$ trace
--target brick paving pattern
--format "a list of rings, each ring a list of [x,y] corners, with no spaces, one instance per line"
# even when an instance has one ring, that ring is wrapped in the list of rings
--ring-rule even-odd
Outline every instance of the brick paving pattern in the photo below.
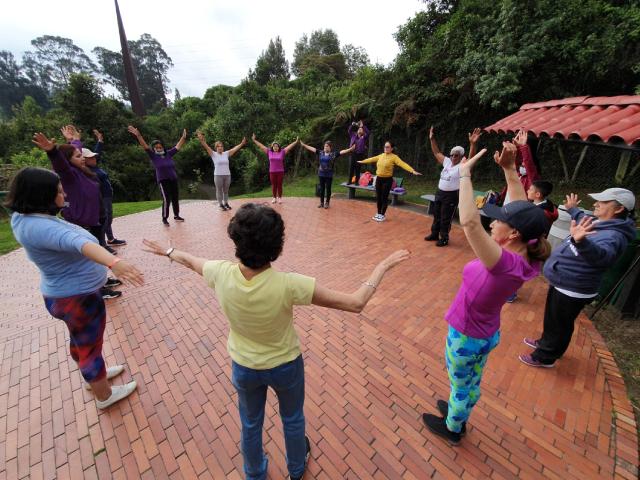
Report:
[[[453,229],[449,248],[438,248],[422,239],[431,220],[424,216],[390,207],[385,224],[371,221],[373,204],[335,199],[330,210],[316,209],[317,200],[286,198],[279,208],[286,222],[286,245],[276,268],[315,276],[324,286],[354,291],[379,259],[397,248],[410,248],[413,258],[390,272],[361,316],[314,307],[297,307],[295,317],[306,366],[306,419],[313,450],[306,479],[531,478],[584,479],[601,478],[637,478],[638,450],[635,421],[619,370],[602,339],[585,315],[580,317],[571,347],[554,369],[533,369],[518,362],[517,354],[528,351],[521,338],[539,333],[547,285],[541,277],[521,288],[518,301],[503,308],[501,343],[490,356],[482,386],[483,395],[469,420],[469,431],[460,447],[451,447],[428,432],[419,419],[424,411],[435,413],[435,399],[447,397],[448,385],[443,356],[446,323],[442,318],[460,282],[462,265],[473,257],[459,226]],[[125,363],[128,369],[115,383],[137,379],[138,391],[107,411],[97,411],[93,396],[82,388],[80,373],[68,354],[68,335],[63,323],[49,317],[37,289],[37,271],[20,249],[0,258],[0,478],[243,479],[239,423],[226,346],[227,324],[213,295],[198,275],[169,261],[140,251],[143,236],[160,240],[208,258],[233,258],[234,247],[226,235],[226,225],[233,212],[220,212],[212,202],[192,202],[183,206],[186,223],[163,228],[158,210],[116,219],[113,229],[130,243],[119,252],[144,270],[147,284],[138,288],[125,288],[122,298],[109,301],[105,353],[108,364]],[[279,479],[286,475],[282,433],[274,396],[269,394],[264,438],[269,460],[269,478]]]

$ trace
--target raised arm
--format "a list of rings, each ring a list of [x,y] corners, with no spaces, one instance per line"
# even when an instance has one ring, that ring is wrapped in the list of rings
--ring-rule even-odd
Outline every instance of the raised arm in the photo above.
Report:
[[[71,166],[66,159],[57,148],[55,140],[49,139],[42,133],[36,133],[33,137],[32,142],[39,148],[45,151],[52,165],[54,171],[63,177],[70,172]]]
[[[83,146],[81,139],[81,135],[79,130],[73,125],[66,125],[61,128],[61,132],[64,137],[67,141],[67,142],[75,147],[80,150],[82,150]]]
[[[197,130],[196,135],[199,141],[202,146],[206,151],[210,158],[212,156],[213,152],[211,148],[206,142],[204,134],[199,130]]]
[[[468,158],[474,157],[477,152],[477,144],[480,137],[483,133],[480,128],[474,128],[473,132],[469,133],[469,147]]]
[[[187,136],[187,132],[186,129],[183,129],[183,133],[175,147],[178,150],[180,150],[186,141]]]
[[[143,243],[147,248],[142,250],[159,256],[166,256],[172,261],[174,261],[194,271],[200,275],[203,275],[203,267],[207,260],[207,259],[195,256],[183,251],[178,250],[172,247],[165,247],[156,242],[151,240],[143,239]]]
[[[502,252],[501,248],[490,236],[485,230],[481,223],[480,216],[477,208],[475,202],[471,177],[471,169],[479,159],[486,153],[486,149],[482,149],[479,153],[468,159],[462,161],[459,168],[460,176],[459,205],[459,213],[460,223],[463,228],[466,237],[470,245],[474,252],[486,268],[490,269],[494,267],[500,259]],[[513,149],[513,154],[515,158],[515,146],[509,144]],[[503,155],[505,151],[503,148]]]
[[[299,137],[296,137],[296,140],[284,148],[285,154],[287,154],[299,141]]]
[[[257,140],[255,133],[253,133],[252,136],[252,140],[263,152],[267,153],[268,151],[267,147]]]
[[[138,142],[142,148],[146,150],[150,150],[150,148],[140,133],[138,129],[133,126],[129,125],[127,129],[131,134],[135,136],[138,141]]]
[[[96,129],[93,129],[93,133],[96,139],[96,143],[95,143],[93,151],[97,154],[98,158],[98,159],[102,160],[101,158],[101,154],[104,144],[104,137],[102,133]]]
[[[539,180],[540,176],[536,165],[533,160],[533,156],[530,148],[527,142],[527,130],[521,129],[514,138],[513,143],[517,145],[518,152],[521,156],[523,165],[525,167],[528,178],[532,182]]]
[[[229,150],[229,157],[233,156],[236,153],[247,144],[246,136],[245,138],[244,136],[240,144],[236,145],[236,146]]]
[[[386,272],[399,263],[409,258],[410,252],[407,250],[398,250],[390,255],[376,266],[365,282],[354,292],[349,294],[344,292],[332,290],[316,283],[312,299],[314,305],[357,313],[361,312],[375,292]]]
[[[314,147],[308,145],[301,141],[300,140],[301,145],[307,150],[315,154],[317,151],[318,150]]]
[[[350,148],[341,150],[339,153],[340,155],[344,155],[355,150],[355,144],[352,144]]]
[[[432,125],[430,128],[429,135],[430,143],[432,152],[438,163],[442,164],[444,160],[445,157],[440,150],[437,144],[436,137],[435,139],[434,129]]]
[[[528,200],[526,192],[518,175],[516,168],[516,157],[517,147],[513,144],[504,141],[503,145],[510,145],[507,152],[504,147],[501,155],[496,151],[494,154],[494,160],[503,170],[507,184],[507,196],[511,201],[520,200]]]

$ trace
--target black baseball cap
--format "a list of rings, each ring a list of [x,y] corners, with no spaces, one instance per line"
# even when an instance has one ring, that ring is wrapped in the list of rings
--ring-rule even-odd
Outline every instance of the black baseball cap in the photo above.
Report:
[[[528,201],[522,200],[518,200],[509,203],[501,207],[491,204],[485,205],[482,210],[488,217],[499,220],[508,224],[514,228],[521,234],[522,238],[525,242],[538,238],[545,234],[548,228],[548,222],[542,209]]]

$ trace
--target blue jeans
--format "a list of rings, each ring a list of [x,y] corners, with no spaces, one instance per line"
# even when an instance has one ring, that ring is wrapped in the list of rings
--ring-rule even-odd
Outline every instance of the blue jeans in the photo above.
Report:
[[[242,426],[241,439],[241,448],[244,460],[244,471],[248,480],[261,480],[266,478],[268,462],[262,447],[262,435],[267,389],[269,385],[276,392],[284,432],[288,471],[292,477],[301,476],[304,472],[304,461],[306,456],[304,405],[304,366],[301,354],[297,359],[271,369],[259,370],[248,368],[232,362],[232,382],[238,393],[239,412]]]

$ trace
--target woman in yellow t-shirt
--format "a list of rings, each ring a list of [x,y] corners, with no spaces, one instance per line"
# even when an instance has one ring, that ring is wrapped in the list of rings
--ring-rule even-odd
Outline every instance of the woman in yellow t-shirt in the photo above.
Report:
[[[415,175],[422,175],[399,158],[393,151],[394,147],[390,141],[386,141],[384,145],[384,153],[358,162],[362,164],[376,163],[376,186],[377,214],[372,217],[373,220],[380,222],[384,221],[390,192],[392,186],[394,166],[398,166]]]
[[[231,220],[227,230],[235,245],[239,263],[222,260],[210,261],[173,248],[167,248],[153,241],[143,240],[148,252],[170,258],[202,275],[209,286],[214,289],[219,303],[229,322],[230,327],[227,348],[232,361],[232,381],[238,393],[239,410],[242,427],[241,446],[247,478],[261,479],[266,477],[267,461],[262,445],[262,432],[267,391],[270,385],[276,393],[284,432],[288,471],[292,479],[302,478],[308,461],[310,449],[309,440],[305,435],[304,402],[304,367],[297,335],[293,327],[293,305],[315,305],[353,312],[360,312],[371,298],[386,272],[409,256],[408,250],[398,250],[379,263],[364,283],[353,293],[335,291],[317,284],[314,278],[294,273],[278,272],[270,266],[281,254],[284,241],[284,224],[280,214],[269,206],[250,203],[242,206]]]

